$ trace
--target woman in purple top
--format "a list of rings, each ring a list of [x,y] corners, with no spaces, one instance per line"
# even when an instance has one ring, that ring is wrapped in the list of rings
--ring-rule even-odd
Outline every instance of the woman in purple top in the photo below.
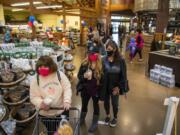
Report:
[[[130,61],[132,64],[132,60],[133,60],[136,49],[136,42],[134,38],[131,38],[130,43],[126,49],[126,51],[131,50],[129,51],[130,53],[129,52]]]
[[[101,95],[103,95],[102,91],[101,91],[102,73],[102,66],[101,59],[97,54],[93,53],[92,53],[88,55],[88,56],[83,62],[81,65],[78,75],[79,82],[78,85],[82,87],[81,93],[82,105],[80,120],[80,124],[82,125],[85,121],[85,119],[88,109],[88,102],[92,97],[94,110],[92,123],[89,129],[89,132],[94,132],[96,129],[98,124],[99,112],[99,99],[102,100],[103,100]]]

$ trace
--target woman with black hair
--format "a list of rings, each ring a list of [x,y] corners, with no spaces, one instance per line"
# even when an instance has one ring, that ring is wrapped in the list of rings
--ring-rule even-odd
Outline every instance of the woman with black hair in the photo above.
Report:
[[[114,41],[110,40],[108,41],[106,48],[107,52],[107,56],[103,58],[103,62],[104,76],[103,82],[104,100],[104,105],[107,117],[106,116],[105,122],[106,124],[112,126],[110,127],[115,127],[117,123],[117,118],[119,103],[119,95],[126,95],[129,89],[128,88],[128,84],[126,70],[126,65],[125,61],[120,54],[118,50],[118,46],[117,45]],[[113,111],[113,118],[111,122],[110,120],[110,97],[111,99]]]

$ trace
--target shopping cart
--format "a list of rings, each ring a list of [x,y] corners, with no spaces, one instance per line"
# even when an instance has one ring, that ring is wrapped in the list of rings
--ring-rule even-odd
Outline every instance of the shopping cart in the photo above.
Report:
[[[48,117],[48,120],[47,117],[40,116],[38,112],[36,116],[35,127],[32,135],[53,135],[57,130],[61,121],[65,119],[64,118],[67,116],[62,115],[59,117]],[[66,119],[71,127],[72,127],[73,131],[73,135],[80,135],[80,112],[78,108],[74,107],[73,107],[69,109],[69,113],[73,112],[72,117],[69,115],[70,116],[66,118]],[[43,124],[46,129],[47,130],[43,131],[41,126],[39,125],[42,125]],[[52,108],[55,110],[64,110],[64,108]]]

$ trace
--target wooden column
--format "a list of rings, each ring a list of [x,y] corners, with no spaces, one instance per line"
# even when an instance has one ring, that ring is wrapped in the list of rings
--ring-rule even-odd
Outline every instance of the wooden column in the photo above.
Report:
[[[109,36],[109,27],[111,23],[111,6],[112,0],[109,0],[109,1],[108,5],[109,3],[108,8],[108,14],[106,28],[106,32]]]
[[[101,6],[103,5],[100,5],[100,0],[95,0],[95,8],[97,15],[98,19],[100,15]]]
[[[169,1],[171,0],[159,0],[158,9],[156,27],[156,32],[159,33],[163,33],[165,28],[167,28],[169,17]]]
[[[33,16],[34,16],[34,9],[33,0],[30,0],[30,15]],[[32,37],[34,38],[36,35],[36,30],[34,25],[32,25]]]
[[[80,10],[80,44],[82,47],[83,43],[83,28],[81,22],[83,20],[82,17],[82,10]]]
[[[165,33],[164,33],[166,28],[167,28],[169,17],[169,1],[171,0],[159,0],[158,7],[157,19],[156,24],[156,30],[155,37],[155,41],[162,41],[163,45],[162,48],[163,50],[165,46],[164,45],[164,41],[166,40],[165,37]]]
[[[63,21],[64,21],[63,26],[63,30],[65,33],[66,27],[66,15],[65,6],[63,2],[62,6],[63,4]]]

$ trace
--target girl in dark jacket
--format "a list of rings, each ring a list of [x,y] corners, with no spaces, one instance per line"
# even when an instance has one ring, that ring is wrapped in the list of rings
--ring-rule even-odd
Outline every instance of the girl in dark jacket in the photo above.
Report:
[[[107,44],[106,48],[107,52],[107,56],[103,58],[103,59],[104,79],[102,85],[103,83],[104,95],[104,105],[107,117],[106,116],[105,123],[109,125],[109,123],[111,127],[115,127],[117,123],[117,118],[119,103],[119,95],[127,94],[125,93],[128,92],[128,84],[126,71],[126,67],[125,60],[120,56],[117,45],[116,44],[114,41],[110,40]],[[113,118],[111,122],[110,120],[110,99],[111,97],[111,101],[113,110]]]
[[[81,125],[85,122],[85,118],[88,110],[88,102],[92,97],[94,110],[92,123],[89,129],[89,132],[94,132],[96,129],[98,124],[99,112],[99,104],[98,104],[101,93],[100,87],[101,89],[102,71],[102,65],[101,60],[98,56],[97,54],[93,53],[88,55],[88,58],[85,59],[81,65],[80,69],[78,74],[79,84],[80,85],[83,87],[81,92],[82,106],[80,119],[80,123]]]

